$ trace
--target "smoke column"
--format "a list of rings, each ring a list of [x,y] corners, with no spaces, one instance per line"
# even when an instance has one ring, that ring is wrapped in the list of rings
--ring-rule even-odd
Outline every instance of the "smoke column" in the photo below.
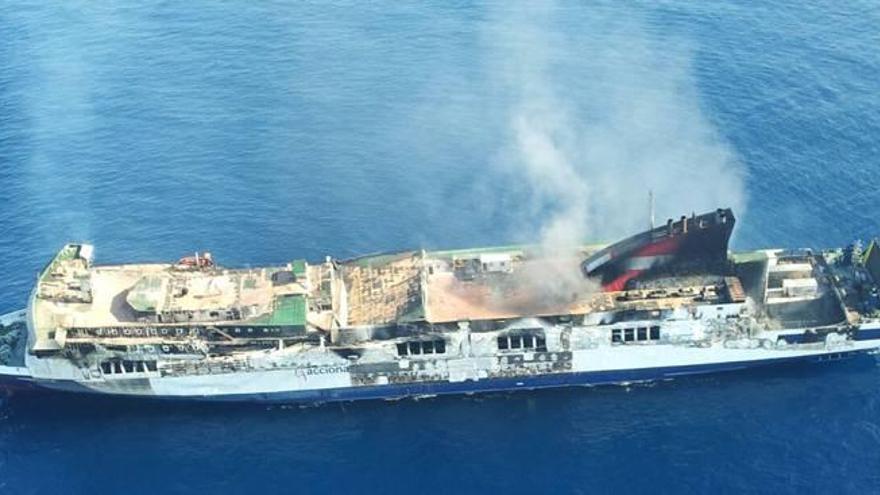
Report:
[[[523,269],[514,283],[531,288],[528,305],[553,307],[567,304],[582,294],[598,290],[580,274],[577,247],[589,241],[610,241],[646,229],[651,221],[647,195],[653,190],[659,219],[729,206],[740,212],[744,207],[743,176],[740,165],[702,112],[692,68],[693,49],[682,41],[649,32],[625,6],[616,3],[591,9],[571,9],[548,2],[526,2],[514,5],[505,2],[490,14],[483,37],[487,55],[488,98],[498,101],[499,116],[504,119],[503,144],[494,164],[526,200],[522,213],[523,239],[539,239],[542,257],[551,261]]]
[[[522,185],[529,200],[524,223],[531,230],[523,236],[539,237],[545,250],[555,251],[590,241],[610,240],[645,229],[649,222],[648,193],[652,189],[656,198],[658,222],[685,214],[729,206],[741,213],[745,205],[742,167],[702,111],[692,66],[693,50],[686,42],[650,31],[620,4],[574,11],[549,2],[528,2],[512,6],[506,2],[490,13],[483,39],[488,53],[488,83],[502,100],[506,125],[504,145],[495,162],[497,169]]]

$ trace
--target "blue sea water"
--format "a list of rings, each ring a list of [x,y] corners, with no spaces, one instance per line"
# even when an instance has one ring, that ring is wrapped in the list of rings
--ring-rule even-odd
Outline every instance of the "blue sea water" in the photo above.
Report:
[[[559,183],[546,190],[543,155],[530,163],[512,125],[520,111],[573,165],[589,191],[590,237],[610,238],[633,226],[631,213],[653,187],[663,216],[716,201],[737,204],[740,220],[733,247],[834,246],[880,234],[880,55],[880,9],[872,2],[697,2],[667,1],[531,3],[187,2],[146,5],[136,2],[2,3],[0,20],[0,312],[22,308],[37,271],[65,241],[94,241],[100,263],[173,259],[195,250],[210,250],[228,265],[282,263],[294,257],[348,256],[383,250],[504,244],[539,235],[542,215],[553,215]],[[575,492],[880,492],[880,367],[872,357],[848,362],[711,376],[629,388],[575,389],[506,395],[335,405],[314,408],[185,406],[45,397],[15,397],[0,404],[0,493]]]

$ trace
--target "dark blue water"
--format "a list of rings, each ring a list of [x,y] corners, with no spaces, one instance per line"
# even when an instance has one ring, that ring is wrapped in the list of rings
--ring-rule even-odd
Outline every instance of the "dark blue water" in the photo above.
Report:
[[[194,250],[209,249],[225,265],[282,263],[294,257],[346,256],[388,249],[452,247],[517,242],[542,237],[553,218],[573,217],[585,225],[574,234],[604,240],[644,224],[647,189],[656,191],[659,217],[730,204],[740,213],[734,247],[833,246],[880,234],[880,55],[880,10],[871,2],[667,2],[472,5],[466,2],[421,4],[185,2],[155,5],[64,2],[53,7],[6,2],[0,16],[0,311],[22,307],[37,271],[65,241],[94,241],[100,262],[173,259]],[[876,492],[880,483],[880,369],[872,357],[845,363],[689,379],[647,387],[561,390],[527,394],[298,408],[180,406],[17,397],[0,404],[0,493],[304,492],[709,492]]]

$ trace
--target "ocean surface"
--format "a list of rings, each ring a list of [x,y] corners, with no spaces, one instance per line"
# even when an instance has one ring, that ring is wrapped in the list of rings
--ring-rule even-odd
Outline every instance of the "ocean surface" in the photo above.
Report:
[[[692,2],[664,0],[625,2],[243,2],[3,2],[0,20],[0,312],[22,308],[39,269],[68,240],[92,241],[100,263],[172,260],[197,250],[211,250],[222,265],[243,266],[413,248],[446,248],[566,239],[607,240],[648,224],[648,190],[655,192],[658,218],[731,205],[739,215],[733,248],[838,246],[880,234],[880,7],[869,1]],[[845,362],[684,379],[651,385],[310,407],[194,406],[45,397],[16,397],[0,402],[0,493],[588,493],[655,492],[867,493],[880,491],[880,367],[873,357]]]

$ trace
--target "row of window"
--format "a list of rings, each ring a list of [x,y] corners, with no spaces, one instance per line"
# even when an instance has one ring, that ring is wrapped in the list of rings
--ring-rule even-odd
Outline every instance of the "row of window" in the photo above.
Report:
[[[545,338],[541,336],[525,335],[506,335],[497,337],[498,350],[521,349],[533,349],[540,352],[546,352],[547,350]]]
[[[104,374],[140,373],[148,371],[157,371],[157,365],[156,361],[134,361],[124,360],[122,361],[109,361],[101,362],[100,366]]]
[[[445,340],[439,339],[438,340],[420,341],[405,342],[397,344],[397,351],[399,356],[434,354],[444,354],[446,351],[446,344]]]
[[[660,339],[660,326],[652,326],[650,327],[644,327],[617,329],[612,329],[612,343],[621,343],[643,341],[655,341]]]
[[[151,328],[110,328],[82,329],[76,329],[71,333],[76,336],[119,337],[183,337],[188,335],[192,336],[199,335],[200,328],[167,327]],[[281,327],[263,326],[250,326],[246,327],[221,327],[226,333],[234,335],[248,335],[254,337],[280,335],[283,331]]]

